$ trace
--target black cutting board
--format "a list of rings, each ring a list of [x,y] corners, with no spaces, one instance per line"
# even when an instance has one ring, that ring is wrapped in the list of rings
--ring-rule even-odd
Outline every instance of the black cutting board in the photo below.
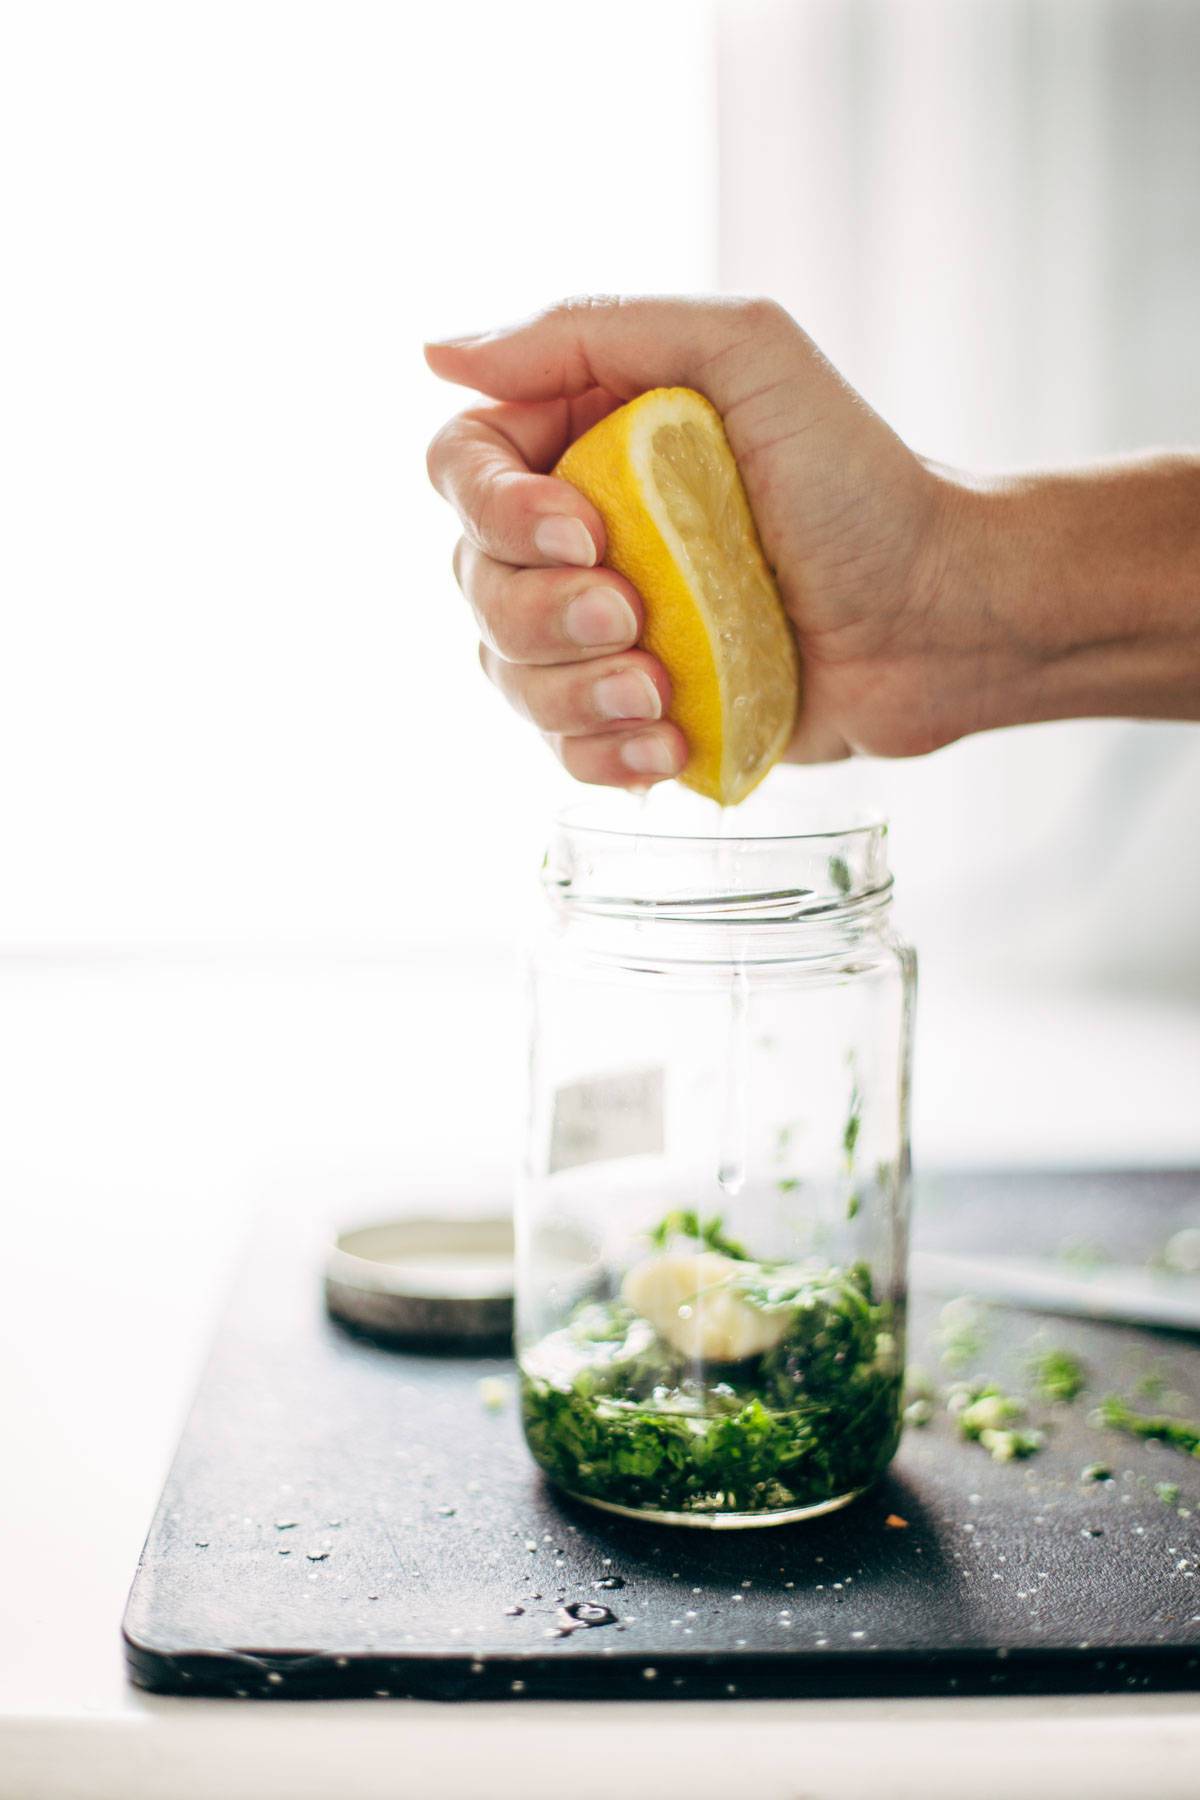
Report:
[[[526,1458],[513,1405],[489,1412],[478,1390],[482,1375],[512,1376],[510,1363],[402,1354],[350,1336],[323,1316],[315,1246],[293,1260],[257,1258],[223,1325],[140,1561],[124,1622],[129,1671],[136,1684],[160,1692],[275,1698],[377,1694],[461,1698],[1116,1690],[1200,1685],[1200,1461],[1089,1426],[1089,1400],[1110,1389],[1127,1394],[1150,1372],[1200,1407],[1200,1341],[1179,1336],[988,1308],[987,1372],[1017,1379],[1034,1334],[1081,1353],[1093,1375],[1091,1394],[1052,1415],[1049,1448],[1031,1461],[1001,1466],[957,1437],[947,1416],[907,1435],[890,1477],[847,1511],[792,1527],[735,1533],[647,1527],[557,1499]],[[1144,1259],[1181,1226],[1200,1223],[1200,1174],[988,1174],[933,1177],[922,1188],[917,1241],[929,1249],[1055,1251],[1082,1240],[1120,1259]],[[916,1295],[910,1357],[938,1369],[933,1336],[942,1299]],[[608,1606],[615,1623],[558,1636],[561,1606]],[[1112,1483],[1081,1483],[1080,1469],[1100,1459],[1113,1468]],[[1179,1505],[1163,1502],[1154,1484],[1179,1482]]]

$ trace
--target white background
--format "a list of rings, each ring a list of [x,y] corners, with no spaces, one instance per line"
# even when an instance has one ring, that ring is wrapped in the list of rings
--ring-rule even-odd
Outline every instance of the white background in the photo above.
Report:
[[[0,945],[257,944],[396,949],[418,938],[503,937],[522,914],[550,808],[566,787],[541,745],[511,719],[478,673],[474,633],[450,571],[452,517],[426,484],[423,450],[439,423],[466,400],[426,373],[422,339],[491,324],[585,289],[702,289],[715,283],[714,73],[709,9],[701,3],[606,4],[603,22],[564,5],[50,4],[0,9],[0,459],[2,646],[0,657]]]

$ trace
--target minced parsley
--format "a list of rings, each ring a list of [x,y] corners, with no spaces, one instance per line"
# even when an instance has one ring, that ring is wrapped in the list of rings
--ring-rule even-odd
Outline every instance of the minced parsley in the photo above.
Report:
[[[1082,1361],[1072,1353],[1062,1348],[1037,1349],[1028,1361],[1034,1391],[1045,1401],[1070,1403],[1076,1398],[1086,1383],[1086,1373]]]
[[[749,1260],[748,1253],[742,1246],[724,1234],[722,1218],[718,1215],[701,1222],[696,1210],[680,1209],[668,1213],[647,1235],[656,1249],[664,1249],[674,1239],[679,1238],[702,1244],[706,1249],[717,1252],[736,1260]]]
[[[1027,1410],[1022,1398],[1005,1393],[995,1382],[959,1383],[948,1391],[947,1409],[956,1416],[960,1435],[970,1441],[978,1442],[999,1463],[1025,1458],[1035,1454],[1043,1447],[1045,1440],[1043,1431],[1021,1425]]]
[[[1091,1416],[1091,1422],[1098,1427],[1117,1430],[1143,1439],[1155,1439],[1200,1460],[1200,1424],[1166,1415],[1137,1412],[1117,1396],[1107,1396]]]

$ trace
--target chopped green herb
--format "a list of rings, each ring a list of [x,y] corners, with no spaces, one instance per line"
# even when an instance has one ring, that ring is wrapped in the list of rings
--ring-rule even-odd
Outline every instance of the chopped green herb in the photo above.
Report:
[[[846,1214],[847,1220],[852,1220],[857,1216],[861,1206],[861,1195],[857,1192],[852,1192],[848,1200]]]
[[[1165,1482],[1157,1482],[1155,1486],[1155,1492],[1158,1498],[1169,1506],[1176,1506],[1180,1497],[1180,1489],[1177,1483]]]
[[[962,1371],[980,1356],[986,1346],[987,1338],[982,1317],[973,1301],[964,1296],[947,1303],[942,1309],[937,1334],[943,1364],[952,1372]]]
[[[1019,1426],[1026,1409],[1023,1399],[1005,1393],[997,1384],[990,1382],[956,1383],[947,1393],[947,1410],[956,1416],[959,1432],[966,1440],[977,1442],[999,1463],[1034,1455],[1044,1445],[1044,1432]]]
[[[1098,1427],[1117,1430],[1142,1439],[1156,1439],[1191,1456],[1200,1458],[1200,1425],[1165,1415],[1140,1413],[1131,1408],[1117,1396],[1105,1397],[1091,1416],[1091,1422]]]
[[[1044,1433],[1035,1429],[1005,1429],[985,1428],[979,1435],[979,1442],[991,1455],[994,1461],[1003,1463],[1035,1455],[1044,1445]]]
[[[1161,1401],[1166,1391],[1167,1383],[1161,1372],[1151,1371],[1141,1377],[1135,1385],[1134,1393],[1139,1397],[1151,1402]]]
[[[967,1439],[979,1440],[985,1430],[995,1431],[1007,1428],[1024,1417],[1025,1405],[1021,1399],[1006,1394],[994,1384],[988,1384],[975,1392],[965,1405],[956,1409],[958,1426],[961,1435]]]
[[[1073,1402],[1085,1384],[1086,1377],[1083,1361],[1062,1347],[1036,1351],[1028,1360],[1034,1388],[1039,1397],[1048,1402]]]
[[[723,1219],[718,1215],[702,1222],[694,1209],[683,1209],[669,1212],[649,1233],[650,1242],[658,1249],[664,1248],[673,1238],[686,1238],[702,1244],[708,1249],[719,1252],[736,1260],[748,1260],[748,1253],[741,1245],[726,1236],[723,1231]]]
[[[850,870],[846,861],[843,857],[835,855],[829,859],[828,867],[830,878],[839,892],[844,895],[849,893],[852,885],[852,879]]]
[[[934,1412],[933,1402],[923,1397],[919,1397],[905,1404],[903,1416],[905,1424],[917,1428],[923,1428],[931,1422]]]
[[[852,1089],[849,1112],[843,1134],[843,1146],[848,1164],[853,1160],[861,1126],[862,1098],[856,1081]]]
[[[794,1192],[800,1187],[801,1183],[798,1177],[791,1176],[779,1179],[776,1184],[778,1191],[783,1194],[788,1194]]]
[[[534,1457],[553,1480],[574,1493],[624,1506],[669,1511],[750,1511],[819,1504],[864,1487],[883,1471],[899,1440],[902,1378],[890,1305],[875,1300],[866,1267],[805,1271],[751,1262],[736,1290],[748,1304],[788,1315],[787,1332],[771,1350],[733,1365],[696,1366],[658,1337],[650,1323],[619,1301],[585,1303],[568,1324],[525,1352],[521,1362],[525,1433]]]

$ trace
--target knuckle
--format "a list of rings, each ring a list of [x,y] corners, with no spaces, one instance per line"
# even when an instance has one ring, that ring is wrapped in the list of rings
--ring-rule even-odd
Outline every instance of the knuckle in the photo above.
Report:
[[[568,773],[576,780],[591,785],[596,784],[600,778],[588,753],[584,740],[566,738],[558,734],[554,740],[557,755]]]
[[[520,631],[506,609],[494,607],[481,609],[480,617],[487,637],[497,655],[506,662],[515,663],[521,660],[524,648]]]
[[[453,443],[453,435],[456,421],[451,421],[441,427],[430,441],[426,451],[426,469],[428,477],[433,486],[440,489],[441,480]]]
[[[742,303],[743,316],[750,327],[757,331],[777,331],[784,323],[790,323],[790,316],[779,302],[767,296],[758,295],[746,298]]]
[[[520,561],[523,553],[517,517],[519,493],[518,478],[493,473],[479,483],[475,490],[477,498],[469,528],[485,553],[506,561]]]
[[[613,294],[602,294],[585,293],[567,296],[560,300],[552,310],[570,318],[586,317],[598,312],[608,312],[616,309],[621,305],[620,296]]]
[[[494,483],[489,482],[484,485],[474,516],[472,528],[474,534],[485,548],[495,541],[496,525],[497,493]]]
[[[556,657],[553,615],[555,605],[554,570],[520,570],[492,571],[497,577],[483,597],[482,611],[487,632],[501,655],[511,662],[542,662]]]

